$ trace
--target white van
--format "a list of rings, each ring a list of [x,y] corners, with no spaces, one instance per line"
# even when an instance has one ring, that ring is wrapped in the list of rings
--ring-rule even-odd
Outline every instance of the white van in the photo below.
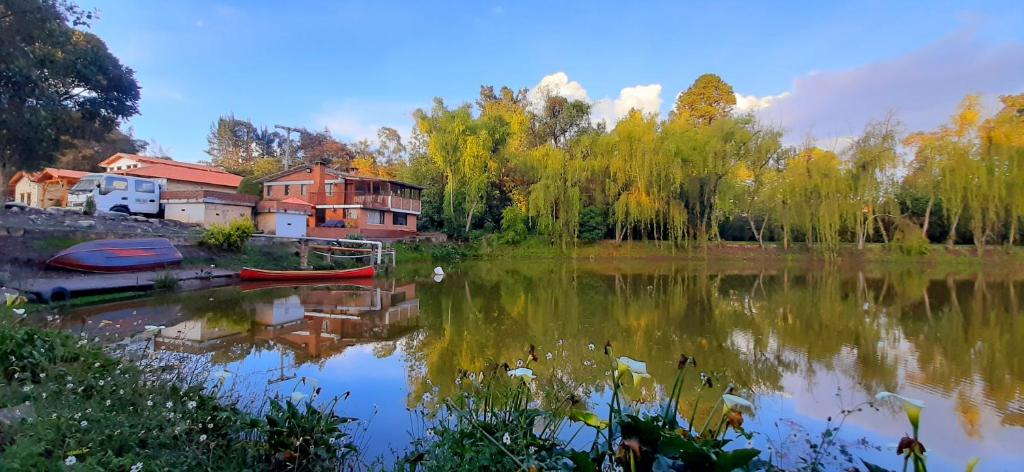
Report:
[[[87,198],[92,197],[98,212],[115,212],[135,214],[157,215],[160,211],[160,202],[161,186],[157,180],[121,175],[101,173],[94,173],[82,177],[79,182],[69,190],[68,199],[68,207],[84,209]]]

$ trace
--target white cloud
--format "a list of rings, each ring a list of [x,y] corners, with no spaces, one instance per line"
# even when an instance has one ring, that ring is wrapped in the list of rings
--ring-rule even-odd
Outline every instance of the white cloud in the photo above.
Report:
[[[538,84],[531,89],[528,93],[528,98],[532,105],[539,108],[543,103],[545,96],[561,96],[571,100],[576,100],[589,101],[587,92],[578,81],[570,81],[566,73],[562,72],[558,72],[543,77]]]
[[[650,84],[623,88],[620,92],[619,97],[615,99],[602,99],[594,102],[592,114],[595,122],[604,121],[609,128],[614,126],[617,121],[628,114],[632,109],[636,109],[646,114],[659,114],[662,102],[661,94],[663,87],[659,84]]]
[[[618,98],[606,98],[591,100],[587,91],[579,82],[570,80],[567,74],[563,72],[557,72],[542,78],[539,83],[528,92],[528,97],[531,104],[535,108],[540,107],[545,96],[560,96],[573,100],[582,100],[592,103],[592,119],[596,122],[604,121],[608,126],[612,126],[632,109],[637,109],[645,113],[659,114],[662,102],[661,93],[663,89],[660,84],[640,85],[621,89]]]
[[[985,99],[983,103],[992,104],[996,95],[1024,92],[1024,43],[1014,42],[995,44],[982,40],[971,30],[964,30],[905,55],[844,70],[809,73],[795,79],[791,90],[778,95],[762,97],[737,95],[737,109],[755,111],[760,118],[768,123],[783,126],[787,131],[787,141],[795,143],[816,137],[823,141],[858,134],[866,123],[893,113],[909,131],[931,129],[946,121],[966,93],[981,93]]]
[[[736,98],[737,102],[734,110],[739,113],[755,112],[770,107],[778,101],[784,99],[790,95],[788,91],[778,95],[771,95],[763,97],[758,97],[751,95],[734,94]]]
[[[312,116],[312,121],[317,128],[327,128],[332,134],[341,139],[351,141],[355,141],[363,139],[376,140],[378,129],[385,126],[396,129],[406,140],[410,136],[414,122],[412,115],[412,111],[424,105],[407,103],[389,102],[379,102],[360,100],[345,100],[337,102],[330,102],[324,106],[322,111]]]

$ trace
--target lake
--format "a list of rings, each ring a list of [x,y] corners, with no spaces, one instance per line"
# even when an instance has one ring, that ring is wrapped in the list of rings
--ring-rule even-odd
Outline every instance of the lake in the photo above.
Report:
[[[224,369],[232,373],[232,388],[257,404],[263,396],[321,387],[325,396],[348,394],[337,412],[366,420],[358,441],[366,454],[391,458],[424,428],[414,409],[432,409],[440,398],[457,393],[460,371],[479,372],[496,363],[516,364],[534,344],[541,359],[533,365],[539,377],[556,376],[574,384],[598,406],[609,396],[602,345],[610,341],[616,353],[647,361],[652,378],[629,392],[640,406],[652,404],[671,387],[679,354],[686,353],[722,387],[730,383],[756,403],[757,414],[746,422],[758,448],[773,450],[776,462],[795,466],[817,441],[828,420],[886,390],[926,401],[921,428],[932,470],[962,470],[970,457],[981,456],[980,470],[1009,470],[1024,463],[1024,280],[1016,275],[903,268],[865,271],[835,266],[754,268],[655,260],[618,259],[608,262],[566,259],[529,262],[472,262],[453,267],[440,283],[431,279],[431,266],[403,266],[398,274],[348,286],[247,285],[164,296],[79,309],[61,318],[61,327],[116,343],[151,326],[163,326],[149,348],[173,362],[202,371]],[[893,446],[909,427],[902,412],[889,405],[850,414],[839,434],[844,449],[854,456],[898,468]],[[681,410],[686,414],[693,403],[696,375],[689,376]]]

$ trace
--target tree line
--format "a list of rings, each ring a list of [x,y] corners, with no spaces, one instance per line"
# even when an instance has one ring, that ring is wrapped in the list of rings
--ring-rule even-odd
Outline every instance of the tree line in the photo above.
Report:
[[[482,88],[477,103],[450,107],[438,98],[430,110],[416,110],[415,145],[410,147],[409,159],[395,174],[426,187],[422,226],[467,238],[478,232],[498,232],[511,241],[535,231],[566,247],[580,241],[642,239],[685,245],[730,240],[775,241],[787,248],[797,242],[832,253],[845,241],[862,248],[869,242],[895,243],[916,252],[929,242],[974,243],[981,251],[986,244],[1019,242],[1024,208],[1024,94],[1001,97],[1001,108],[994,116],[983,118],[979,97],[968,94],[946,124],[934,130],[907,133],[893,116],[867,123],[863,131],[837,150],[824,149],[810,142],[798,146],[784,145],[783,131],[760,122],[751,114],[736,114],[733,88],[716,75],[706,73],[680,94],[667,119],[633,110],[609,129],[590,120],[590,104],[552,94],[531,99],[525,90]]]

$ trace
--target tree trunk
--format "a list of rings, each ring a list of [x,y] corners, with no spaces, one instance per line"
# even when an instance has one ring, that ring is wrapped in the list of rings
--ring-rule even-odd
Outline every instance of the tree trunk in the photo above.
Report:
[[[922,227],[922,234],[926,240],[928,238],[927,233],[928,228],[930,220],[930,214],[932,210],[935,198],[934,196],[930,196],[929,200],[924,217],[924,221]]]
[[[858,250],[863,250],[865,242],[867,222],[861,220],[861,217],[858,217],[856,236],[857,236],[857,244]]]
[[[878,222],[877,222],[879,230],[882,236],[884,245],[889,243],[889,239],[886,231],[884,227],[883,223],[880,218]]]
[[[754,222],[753,218],[750,217],[748,212],[748,221],[753,234],[755,238],[759,244],[760,248],[764,249],[764,246],[761,235],[761,232],[758,231]]]
[[[1011,216],[1011,220],[1010,225],[1008,237],[1007,244],[1012,247],[1015,241],[1015,237],[1018,230],[1018,218],[1014,216]]]
[[[960,211],[955,213],[948,235],[946,243],[948,248],[952,249],[954,245],[956,237],[956,230],[958,222],[960,215]]]
[[[789,225],[787,224],[783,224],[783,243],[784,250],[788,250],[789,248]]]
[[[7,164],[0,164],[0,215],[5,214],[5,206],[7,198],[6,194],[9,178],[7,174],[8,168]]]
[[[467,237],[470,230],[473,214],[477,205],[476,203],[473,203],[470,208],[467,215],[465,230]]]

